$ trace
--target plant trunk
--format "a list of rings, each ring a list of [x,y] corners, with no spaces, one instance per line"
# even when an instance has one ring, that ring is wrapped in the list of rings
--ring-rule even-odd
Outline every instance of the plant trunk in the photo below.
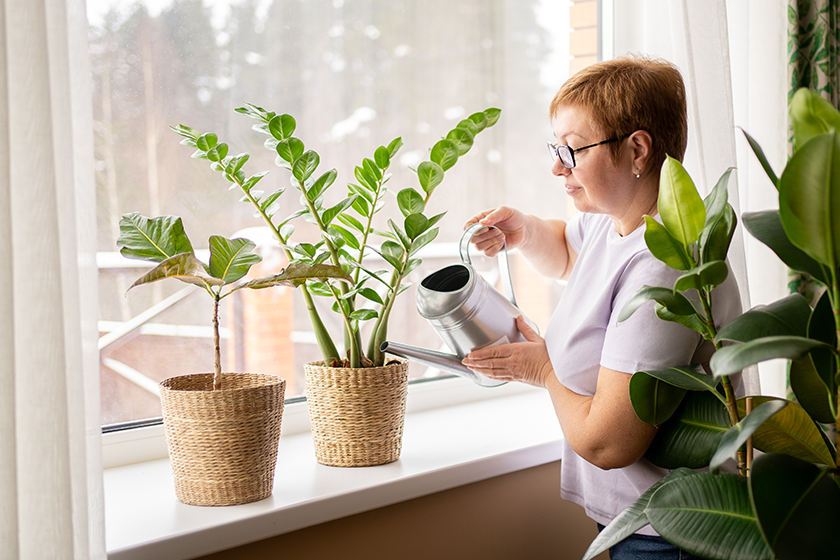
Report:
[[[221,369],[220,338],[219,329],[219,306],[220,298],[217,296],[214,297],[213,320],[214,361],[215,368],[213,382],[213,390],[217,391],[222,389]]]

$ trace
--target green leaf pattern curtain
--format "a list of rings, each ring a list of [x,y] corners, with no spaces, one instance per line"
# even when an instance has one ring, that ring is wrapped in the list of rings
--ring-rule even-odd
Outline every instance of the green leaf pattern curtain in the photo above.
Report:
[[[837,108],[840,101],[840,80],[838,76],[838,61],[840,61],[840,25],[840,0],[788,0],[788,75],[789,79],[788,104],[798,88],[807,87],[817,92]],[[823,284],[806,274],[790,270],[788,277],[788,286],[791,293],[800,292],[813,306],[825,290]],[[793,139],[792,128],[789,122],[788,135],[788,152],[791,153]],[[796,400],[791,390],[788,378],[788,399]],[[824,428],[833,430],[833,426]]]

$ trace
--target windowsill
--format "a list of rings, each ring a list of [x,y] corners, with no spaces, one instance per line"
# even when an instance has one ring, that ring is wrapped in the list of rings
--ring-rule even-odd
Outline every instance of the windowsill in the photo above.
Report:
[[[511,391],[499,388],[498,397],[407,414],[401,459],[388,465],[362,468],[327,467],[316,463],[311,436],[308,432],[281,436],[273,494],[265,500],[244,505],[214,508],[190,506],[177,502],[168,459],[158,459],[104,470],[106,545],[110,559],[166,558],[175,560],[197,557],[351,515],[558,460],[560,456],[562,434],[546,391],[511,386]]]

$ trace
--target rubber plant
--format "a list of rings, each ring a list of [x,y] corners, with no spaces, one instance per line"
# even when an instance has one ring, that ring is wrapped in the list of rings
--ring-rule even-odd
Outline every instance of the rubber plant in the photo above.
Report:
[[[790,112],[794,127],[794,152],[780,177],[774,173],[759,145],[747,134],[747,140],[779,194],[779,209],[743,215],[745,229],[770,248],[790,268],[810,274],[827,288],[813,308],[799,293],[750,310],[720,328],[715,324],[711,293],[730,273],[725,259],[737,218],[726,200],[727,171],[707,198],[702,201],[686,171],[670,157],[663,166],[658,207],[662,224],[646,216],[646,243],[655,257],[684,273],[672,287],[643,287],[621,312],[626,319],[646,301],[654,300],[657,317],[682,324],[714,342],[715,350],[709,364],[710,374],[698,365],[681,365],[663,370],[634,373],[630,385],[630,398],[639,419],[660,426],[646,457],[656,465],[673,470],[615,518],[593,542],[583,558],[592,558],[648,524],[670,542],[699,557],[722,560],[828,558],[840,556],[840,493],[836,437],[840,360],[840,219],[840,113],[811,90],[802,89],[793,97]],[[764,396],[735,398],[728,378],[757,363],[778,358],[790,360],[790,382],[796,401]],[[738,458],[738,474],[720,472],[724,461]],[[751,463],[747,459],[754,445],[761,453]]]
[[[229,239],[214,234],[209,239],[209,262],[205,263],[197,258],[191,242],[185,231],[180,217],[162,216],[150,219],[138,213],[130,213],[122,216],[120,223],[120,234],[117,241],[121,254],[126,257],[158,263],[155,267],[135,281],[129,288],[151,283],[167,278],[175,278],[183,282],[195,285],[204,290],[213,300],[212,322],[214,349],[214,367],[213,390],[222,390],[221,357],[219,327],[219,305],[221,300],[240,289],[262,289],[280,285],[295,287],[310,279],[318,279],[324,282],[328,278],[351,285],[353,279],[340,268],[327,264],[316,264],[294,263],[277,274],[241,283],[236,283],[247,274],[251,266],[261,261],[261,257],[253,251],[255,243],[243,238]]]
[[[428,202],[450,168],[471,149],[477,134],[498,122],[501,110],[492,108],[473,114],[461,121],[430,149],[429,159],[419,164],[415,171],[421,189],[405,188],[396,193],[395,199],[403,218],[400,224],[388,218],[387,229],[374,226],[374,216],[385,206],[390,167],[403,143],[400,137],[375,149],[372,158],[365,158],[354,170],[354,181],[347,184],[346,196],[328,208],[324,204],[324,195],[336,182],[338,174],[335,168],[316,174],[321,163],[319,154],[294,135],[298,124],[292,115],[274,113],[252,104],[246,104],[235,111],[258,121],[252,128],[266,137],[264,145],[276,154],[275,163],[289,172],[292,185],[300,195],[301,207],[289,216],[277,217],[278,199],[287,189],[280,187],[268,194],[255,188],[268,172],[246,176],[241,167],[251,157],[246,153],[229,157],[227,144],[220,142],[215,133],[201,133],[185,125],[170,127],[183,138],[181,143],[196,149],[193,158],[210,160],[213,171],[220,171],[270,229],[292,266],[302,264],[312,266],[328,263],[345,271],[352,279],[353,283],[317,278],[299,284],[325,364],[335,367],[379,367],[385,362],[380,347],[387,337],[389,319],[396,297],[409,287],[405,279],[421,262],[416,253],[436,238],[439,229],[435,225],[445,214],[425,215]],[[313,300],[313,295],[333,299],[332,310],[340,315],[345,353],[341,354],[333,336],[327,329]],[[294,242],[293,237],[297,217],[307,220],[318,226],[320,238],[316,243]],[[385,270],[373,270],[368,260],[377,253],[389,268]],[[362,341],[361,324],[372,321],[367,344]]]

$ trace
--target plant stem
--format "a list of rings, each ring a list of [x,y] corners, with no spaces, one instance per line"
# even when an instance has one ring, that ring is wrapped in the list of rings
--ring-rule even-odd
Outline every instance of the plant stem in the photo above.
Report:
[[[221,369],[220,339],[219,328],[219,305],[220,299],[219,294],[211,291],[214,297],[213,302],[213,317],[212,321],[213,327],[214,357],[214,363],[215,367],[213,381],[213,390],[216,391],[221,390],[222,386]]]
[[[370,357],[376,367],[384,365],[384,356],[380,349],[381,345],[387,337],[388,320],[401,283],[402,281],[409,257],[408,251],[406,251],[405,259],[399,272],[395,270],[394,273],[396,277],[391,294],[381,312],[381,314],[375,330],[371,335],[373,342],[374,350]]]
[[[374,362],[374,366],[377,366],[377,361],[382,357],[379,351],[379,347],[384,340],[384,335],[377,345],[377,342],[379,338],[378,334],[384,321],[386,326],[385,331],[387,335],[387,322],[384,318],[385,316],[384,311],[389,305],[391,300],[395,295],[394,283],[398,273],[394,270],[388,285],[389,290],[385,297],[384,301],[381,307],[379,316],[375,322],[368,341],[367,356]]]
[[[335,289],[331,283],[327,281],[326,283],[333,295],[345,324],[346,332],[353,332],[351,320],[348,314],[346,313],[339,294]],[[350,361],[350,368],[357,368],[361,367],[359,348],[355,337],[349,337]]]

